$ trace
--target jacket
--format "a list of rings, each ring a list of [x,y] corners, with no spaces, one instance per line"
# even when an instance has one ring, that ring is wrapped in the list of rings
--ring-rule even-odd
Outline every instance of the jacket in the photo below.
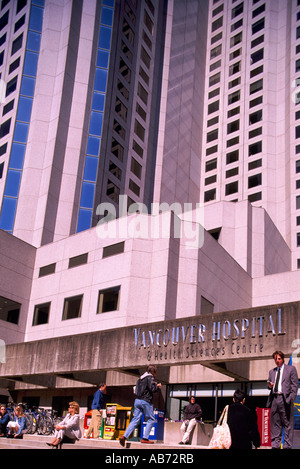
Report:
[[[146,372],[138,379],[142,381],[141,385],[142,383],[143,390],[141,394],[136,394],[136,397],[145,401],[151,404],[152,404],[153,400],[153,393],[158,391],[159,389],[156,382],[155,381],[153,375],[150,373]],[[138,384],[137,383],[136,389],[138,388]]]
[[[200,406],[198,404],[194,403],[195,404],[189,403],[186,407],[184,413],[184,420],[190,420],[194,418],[197,420],[198,420],[201,418],[202,414],[202,410]]]
[[[282,384],[282,391],[284,399],[287,404],[291,404],[295,399],[297,395],[298,387],[298,376],[296,368],[293,366],[284,364],[281,382]],[[276,367],[269,371],[269,376],[268,380],[275,383],[275,379],[277,368]],[[272,388],[268,397],[267,403],[267,407],[271,407],[272,403],[274,397],[273,388]]]
[[[79,423],[79,414],[74,414],[72,417],[70,413],[69,412],[59,424],[59,426],[66,426],[67,429],[72,432],[76,439],[80,439],[82,435],[82,434]]]
[[[230,429],[231,436],[232,442],[230,449],[252,449],[252,443],[256,448],[261,445],[261,441],[259,432],[257,424],[257,419],[256,414],[243,404],[235,402],[235,403],[229,405],[228,414],[228,418],[227,422]]]
[[[26,429],[26,421],[25,416],[17,417],[16,415],[14,418],[15,423],[16,421],[19,427],[19,431],[18,429],[17,435],[19,435],[25,431]]]
[[[0,432],[2,432],[6,430],[7,425],[10,420],[10,416],[7,411],[3,416],[0,417]]]
[[[96,410],[95,409],[99,410],[104,408],[105,406],[105,399],[104,395],[99,388],[95,393],[93,397],[92,406],[91,405],[92,410]]]

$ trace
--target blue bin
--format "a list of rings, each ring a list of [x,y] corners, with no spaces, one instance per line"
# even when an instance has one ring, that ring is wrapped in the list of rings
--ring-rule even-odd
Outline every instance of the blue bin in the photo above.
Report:
[[[149,436],[149,440],[156,440],[163,441],[164,435],[164,424],[165,412],[157,409],[154,410],[155,422],[152,428]],[[140,434],[141,439],[143,438],[145,429],[146,423],[144,420],[144,416],[143,414],[141,421],[141,436]]]

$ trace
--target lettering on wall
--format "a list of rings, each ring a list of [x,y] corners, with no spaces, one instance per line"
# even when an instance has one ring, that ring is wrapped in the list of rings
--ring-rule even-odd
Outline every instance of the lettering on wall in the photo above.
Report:
[[[134,344],[136,352],[146,355],[148,361],[186,362],[195,360],[218,360],[234,358],[258,358],[266,352],[266,346],[277,348],[279,337],[287,335],[284,325],[284,315],[281,308],[277,308],[272,312],[252,315],[238,317],[234,317],[234,313],[228,314],[228,318],[220,319],[220,315],[213,315],[194,318],[190,318],[184,322],[180,321],[180,325],[174,321],[170,326],[170,322],[160,323],[160,327],[144,326],[134,328]],[[195,321],[199,318],[199,322]]]

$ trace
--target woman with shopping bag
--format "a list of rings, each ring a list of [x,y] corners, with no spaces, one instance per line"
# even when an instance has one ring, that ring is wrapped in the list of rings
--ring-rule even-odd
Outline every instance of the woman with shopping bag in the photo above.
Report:
[[[228,410],[229,406],[227,405],[224,409],[218,422],[216,427],[214,429],[212,439],[210,440],[209,447],[211,449],[229,449],[231,445],[231,435],[229,427],[227,423],[228,414]]]

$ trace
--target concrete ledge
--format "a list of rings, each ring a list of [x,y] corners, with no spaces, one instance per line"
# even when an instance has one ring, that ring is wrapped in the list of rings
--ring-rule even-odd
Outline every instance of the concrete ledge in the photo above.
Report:
[[[192,437],[190,443],[191,445],[196,446],[208,446],[208,445],[213,433],[213,424],[202,423],[198,422],[192,433]],[[168,445],[169,444],[174,445],[181,441],[182,437],[182,433],[180,429],[182,422],[165,421],[164,430],[164,443]]]

